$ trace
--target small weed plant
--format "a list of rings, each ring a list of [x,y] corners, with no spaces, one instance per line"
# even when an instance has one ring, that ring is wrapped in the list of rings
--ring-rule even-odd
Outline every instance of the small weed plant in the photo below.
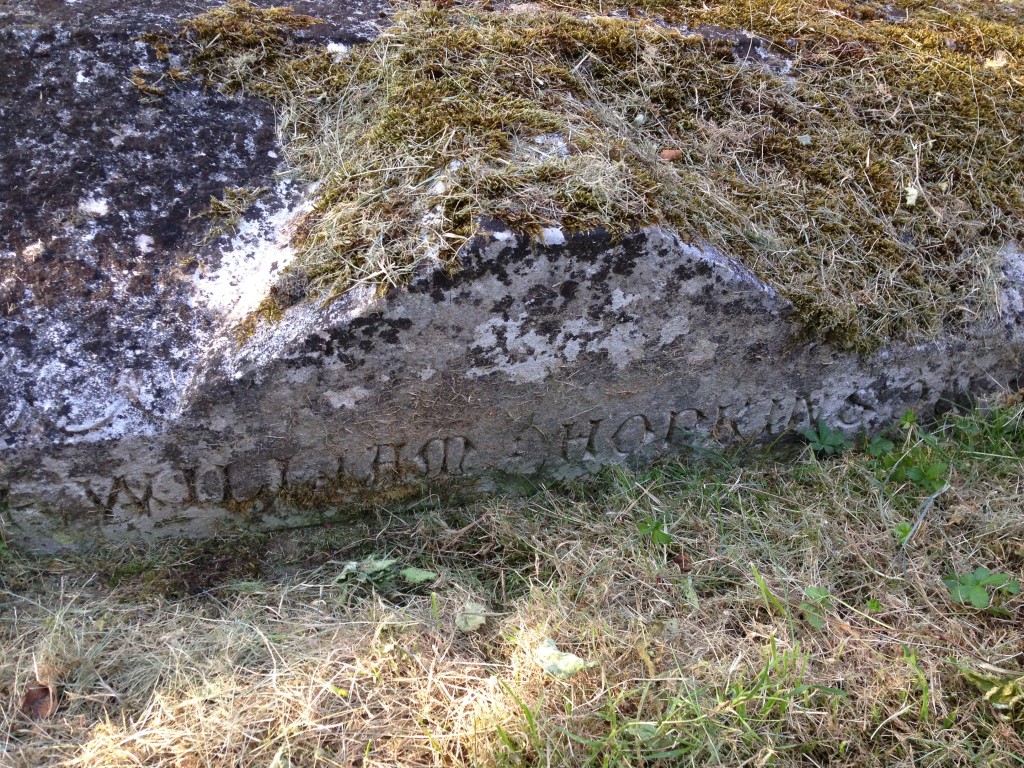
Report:
[[[842,431],[831,428],[825,421],[818,420],[816,426],[803,430],[801,434],[806,438],[811,449],[819,456],[838,456],[851,447],[851,443]]]
[[[994,601],[1019,594],[1021,586],[1019,581],[1004,573],[994,573],[983,567],[978,567],[972,572],[952,574],[943,580],[950,592],[951,597],[960,604],[972,606],[980,610],[986,610],[994,607]]]
[[[876,476],[883,483],[899,485],[909,483],[927,495],[936,494],[946,486],[950,465],[943,456],[941,447],[936,436],[921,432],[917,424],[917,417],[909,410],[900,421],[902,436],[899,444],[883,436],[873,437],[867,447],[867,452],[872,457]]]
[[[664,521],[652,517],[639,522],[637,528],[641,536],[649,536],[652,543],[661,546],[666,546],[672,543],[671,535],[664,528]]]

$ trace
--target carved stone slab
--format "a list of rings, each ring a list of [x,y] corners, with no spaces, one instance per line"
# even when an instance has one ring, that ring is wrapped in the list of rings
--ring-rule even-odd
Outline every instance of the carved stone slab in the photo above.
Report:
[[[10,540],[39,549],[166,535],[204,535],[232,525],[272,528],[344,515],[368,505],[412,499],[426,492],[459,493],[505,488],[525,480],[571,478],[606,466],[739,441],[769,443],[820,418],[852,433],[888,425],[910,407],[926,412],[942,401],[1018,383],[1024,364],[1024,255],[1006,248],[998,317],[963,334],[924,345],[894,345],[866,358],[803,340],[789,304],[728,256],[660,230],[642,231],[620,243],[547,231],[541,245],[495,228],[466,249],[463,269],[454,276],[425,270],[409,289],[381,297],[359,289],[328,306],[298,305],[239,345],[235,329],[291,258],[287,232],[305,190],[274,179],[279,153],[266,108],[188,87],[154,104],[132,88],[124,74],[146,63],[147,51],[131,39],[156,17],[134,17],[132,32],[115,23],[119,3],[93,3],[94,19],[67,16],[91,5],[84,1],[30,19],[31,4],[14,3],[0,22],[0,53],[18,66],[0,68],[0,161],[14,184],[0,189],[0,524]],[[192,218],[215,192],[233,184],[274,187],[232,240],[200,245],[203,225]],[[305,3],[300,10],[337,19],[318,35],[340,43],[357,39],[375,6],[360,6],[339,20],[338,4]],[[197,9],[156,2],[145,13],[175,18]]]

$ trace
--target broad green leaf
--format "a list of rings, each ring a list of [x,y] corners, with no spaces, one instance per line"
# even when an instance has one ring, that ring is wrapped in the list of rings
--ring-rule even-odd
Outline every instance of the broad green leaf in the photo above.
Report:
[[[805,589],[805,593],[807,597],[819,604],[831,605],[831,595],[828,590],[824,588],[811,586]]]
[[[988,607],[990,603],[990,597],[988,592],[983,585],[974,585],[967,588],[967,596],[971,604],[978,609],[984,609]]]
[[[911,523],[905,521],[897,524],[894,529],[895,534],[901,544],[905,544],[907,541],[912,531],[912,527]]]
[[[979,581],[979,584],[987,586],[991,586],[997,588],[1001,587],[1011,580],[1007,574],[997,573],[991,573],[983,579]]]
[[[693,610],[698,610],[700,606],[700,601],[694,586],[692,576],[687,576],[684,586],[684,595],[687,602]]]
[[[944,582],[950,591],[951,596],[954,601],[966,604],[967,600],[964,591],[965,588],[955,579],[945,579]]]
[[[651,537],[653,543],[659,545],[666,545],[670,544],[672,540],[670,535],[664,531],[659,526],[652,530]]]
[[[817,630],[823,630],[826,626],[826,622],[818,605],[807,602],[801,602],[799,605],[805,619]]]
[[[654,747],[658,743],[659,729],[658,725],[654,722],[640,721],[632,721],[624,724],[623,730],[638,741],[648,747]]]
[[[574,654],[561,652],[551,638],[545,638],[538,646],[535,652],[536,659],[544,671],[559,679],[564,680],[587,668],[595,665],[591,662],[587,662]]]
[[[890,440],[876,436],[871,442],[868,447],[868,453],[873,457],[877,459],[892,452],[895,448],[895,444]]]
[[[398,573],[409,583],[413,585],[417,585],[432,581],[438,578],[437,574],[433,572],[413,567],[408,567],[403,569]]]

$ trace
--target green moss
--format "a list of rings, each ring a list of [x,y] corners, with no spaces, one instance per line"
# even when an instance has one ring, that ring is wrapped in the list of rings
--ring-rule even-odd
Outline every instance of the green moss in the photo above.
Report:
[[[531,234],[555,222],[573,231],[602,227],[617,235],[644,225],[662,225],[711,243],[739,258],[792,301],[808,330],[842,347],[868,350],[891,338],[922,340],[991,312],[993,268],[1001,245],[1024,240],[1024,38],[1013,8],[1003,3],[746,0],[701,1],[635,0],[619,4],[626,14],[612,17],[609,4],[567,0],[553,9],[511,14],[476,4],[403,8],[379,38],[338,61],[321,48],[297,44],[290,35],[314,21],[282,9],[259,9],[235,0],[186,24],[178,44],[190,49],[192,71],[229,92],[243,90],[271,100],[277,107],[291,162],[307,178],[320,182],[318,200],[296,235],[300,268],[314,296],[335,297],[356,282],[375,282],[382,290],[404,283],[420,263],[430,259],[455,269],[457,249],[474,234],[480,217],[496,218]],[[760,37],[784,68],[739,58],[731,41],[686,30],[744,29]],[[543,153],[539,146],[554,133],[565,139],[564,152]],[[662,148],[680,151],[672,163],[660,158]]]

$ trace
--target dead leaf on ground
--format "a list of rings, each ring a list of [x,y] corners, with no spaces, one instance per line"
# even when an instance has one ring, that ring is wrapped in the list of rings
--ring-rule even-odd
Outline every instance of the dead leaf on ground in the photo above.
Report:
[[[27,686],[20,710],[25,714],[36,719],[48,719],[54,715],[58,707],[59,695],[57,688],[53,685],[36,682]]]
[[[682,572],[690,570],[690,560],[684,552],[680,552],[669,560],[676,564]]]
[[[488,611],[487,607],[475,601],[468,601],[465,605],[464,609],[457,615],[455,620],[457,628],[464,633],[470,633],[475,632],[481,629],[487,621]]]
[[[991,58],[986,59],[983,63],[984,68],[991,69],[1000,69],[1009,65],[1010,61],[1009,55],[1007,51],[1000,49],[994,52]]]

